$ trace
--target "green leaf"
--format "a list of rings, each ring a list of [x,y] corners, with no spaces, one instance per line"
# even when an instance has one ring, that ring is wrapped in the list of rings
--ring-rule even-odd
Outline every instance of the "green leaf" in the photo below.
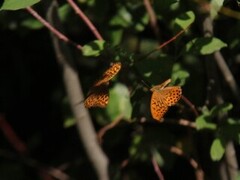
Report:
[[[222,8],[224,0],[211,0],[210,6],[211,10],[210,8],[210,13],[211,19],[215,19],[218,15],[219,10]]]
[[[180,26],[180,29],[187,29],[185,28],[189,27],[189,25],[193,23],[195,19],[195,13],[194,15],[193,11],[187,11],[187,12],[181,15],[177,18],[175,19],[174,23],[176,27],[177,31],[178,30]]]
[[[132,20],[132,16],[131,15],[127,10],[125,7],[123,7],[119,9],[117,13],[110,21],[110,26],[115,26],[126,27],[130,26]]]
[[[35,29],[35,30],[39,29],[43,27],[43,24],[37,20],[33,18],[29,18],[25,20],[21,23],[22,26],[30,29]]]
[[[61,20],[61,21],[66,22],[67,19],[69,14],[70,14],[70,13],[72,9],[69,4],[66,4],[62,6],[58,9],[58,14]]]
[[[74,126],[76,123],[76,119],[72,117],[70,117],[64,120],[64,126],[63,124],[64,128],[68,128]]]
[[[233,107],[234,106],[230,103],[226,103],[219,105],[215,106],[211,109],[210,113],[214,116],[221,112],[222,113],[224,113],[230,111]]]
[[[214,161],[218,161],[223,157],[225,150],[224,144],[222,140],[218,138],[215,138],[213,142],[210,149],[210,155],[212,160]]]
[[[105,41],[100,40],[97,40],[93,41],[83,46],[82,50],[82,54],[85,56],[93,56],[95,57],[100,55],[101,51],[103,51],[105,43]]]
[[[225,120],[225,123],[220,126],[220,130],[219,131],[222,137],[224,137],[224,139],[229,140],[234,140],[234,141],[239,143],[240,145],[240,120],[238,119],[228,118],[226,122]]]
[[[152,151],[152,155],[154,159],[157,163],[159,166],[163,166],[164,164],[165,163],[163,158],[159,152],[154,148],[150,151]]]
[[[219,50],[224,47],[228,47],[226,46],[228,45],[219,39],[214,37],[205,37],[201,38],[196,38],[186,44],[185,51],[185,52],[190,53],[196,54],[199,55],[206,55],[214,53],[214,52]]]
[[[173,67],[171,79],[172,81],[170,82],[174,84],[174,85],[178,84],[179,86],[183,86],[185,84],[186,80],[190,75],[187,71],[183,69],[179,63],[175,63]]]
[[[132,110],[132,106],[130,100],[130,94],[128,89],[124,84],[118,83],[111,89],[110,90],[110,98],[109,103],[107,107],[107,113],[111,120],[115,120],[117,117],[121,116],[126,119],[130,119],[131,118]]]
[[[202,115],[200,116],[196,119],[196,126],[197,130],[208,129],[212,130],[216,130],[217,126],[215,123],[210,122],[211,119],[208,117],[210,116]]]
[[[109,34],[111,42],[111,45],[114,46],[119,45],[122,40],[123,34],[123,29],[119,29],[121,28],[117,29],[111,30],[110,29]]]
[[[129,154],[132,156],[136,155],[140,144],[142,141],[143,137],[140,135],[135,135],[132,140],[131,146],[129,148]]]
[[[16,10],[26,8],[35,4],[41,1],[39,0],[5,0],[2,5],[0,9],[1,10]]]

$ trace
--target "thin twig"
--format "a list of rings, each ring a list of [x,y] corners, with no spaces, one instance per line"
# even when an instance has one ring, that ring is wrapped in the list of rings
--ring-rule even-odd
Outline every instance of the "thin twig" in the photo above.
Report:
[[[177,120],[173,119],[168,119],[164,121],[164,123],[168,123],[177,124],[181,126],[184,126],[189,127],[195,129],[196,129],[196,123],[194,122],[188,121],[190,120],[182,119]]]
[[[4,115],[2,114],[0,114],[0,128],[8,141],[20,155],[22,155],[20,159],[23,159],[23,162],[28,165],[37,169],[38,169],[40,174],[43,179],[47,179],[51,178],[49,175],[60,180],[65,180],[69,179],[68,175],[67,175],[59,169],[51,167],[52,168],[48,170],[42,165],[35,160],[30,158],[31,157],[27,157],[28,150],[26,145],[18,136],[10,125],[6,120]],[[15,159],[13,160],[19,159],[19,156],[13,153],[8,152],[3,150],[0,150],[0,156],[2,156],[8,158]]]
[[[208,68],[209,68],[207,72],[209,73],[209,79],[213,79],[216,83],[215,88],[212,88],[212,93],[214,97],[215,102],[213,101],[212,103],[222,104],[224,101],[222,93],[219,93],[221,89],[219,75],[215,69],[216,64],[218,65],[219,68],[224,77],[231,89],[239,104],[239,92],[234,92],[239,90],[237,86],[232,74],[223,57],[219,50],[218,51],[214,53],[214,54],[215,63],[209,59],[206,62]],[[220,167],[219,169],[220,174],[223,179],[236,179],[237,177],[238,171],[237,173],[238,165],[235,159],[237,159],[235,150],[233,147],[228,149],[226,147],[225,154],[231,154],[231,156],[225,156],[225,160],[221,162],[219,168],[222,164],[226,166],[227,167],[223,170]],[[205,13],[203,21],[203,32],[205,37],[212,37],[214,33],[213,28],[214,30],[213,21],[211,17],[209,11],[207,14]],[[217,119],[220,124],[221,122],[222,121],[227,119],[220,118],[220,117],[220,115],[218,119]],[[227,113],[225,113],[221,117],[227,117]],[[227,142],[230,143],[234,143],[231,141]],[[236,167],[234,170],[232,166]]]
[[[182,34],[189,28],[191,24],[189,26],[184,29],[183,29],[180,31],[174,36],[168,40],[166,41],[162,44],[157,47],[153,50],[149,52],[139,59],[141,60],[145,59],[150,55],[155,52],[161,49],[165,46],[167,45],[176,39]]]
[[[238,102],[239,105],[240,103],[240,93],[239,88],[232,73],[226,63],[226,61],[222,55],[220,51],[218,51],[214,53],[214,57],[217,64],[222,73],[225,80],[227,84],[230,88],[230,89],[232,92],[235,98]]]
[[[4,115],[2,114],[0,114],[0,128],[4,135],[8,141],[14,148],[17,152],[23,155],[27,154],[27,147],[25,143],[19,138],[13,129],[10,125],[6,120]]]
[[[180,31],[174,36],[170,39],[165,42],[156,48],[156,50],[159,50],[170,43],[176,39],[187,30],[190,26],[189,24],[189,26],[184,29],[183,29]]]
[[[97,29],[89,19],[77,5],[73,0],[67,0],[67,1],[74,10],[86,24],[98,40],[103,40],[102,36],[100,34]]]
[[[123,117],[121,114],[120,116],[119,116],[109,124],[108,124],[99,130],[97,136],[100,144],[102,144],[103,141],[102,137],[103,139],[103,137],[106,132],[114,127],[118,124],[119,124]]]
[[[197,118],[199,115],[199,114],[195,107],[195,105],[187,98],[183,95],[182,96],[182,100],[188,105],[195,115]]]
[[[168,148],[170,152],[171,152],[179,156],[181,156],[187,159],[188,159],[188,160],[190,164],[195,170],[195,175],[197,180],[204,180],[204,173],[202,169],[200,167],[198,163],[195,159],[192,158],[187,156],[181,149],[175,146],[172,146]]]
[[[154,155],[152,158],[152,163],[155,171],[159,179],[160,180],[164,180],[164,177],[155,159],[154,160]]]
[[[144,0],[144,4],[149,16],[150,24],[152,28],[154,33],[155,33],[155,35],[159,41],[160,36],[159,32],[159,28],[157,24],[157,18],[155,13],[153,9],[149,0]]]
[[[59,39],[75,47],[80,50],[82,49],[82,46],[81,45],[74,42],[67,37],[62,33],[59,31],[43,18],[33,9],[30,7],[26,8],[26,10],[32,15],[47,28]]]
[[[19,162],[32,168],[34,168],[38,170],[43,180],[52,180],[52,176],[54,179],[61,180],[69,180],[70,178],[68,175],[59,168],[53,167],[47,167],[41,163],[30,157],[24,156],[19,156],[18,154],[2,149],[0,149],[0,155],[1,159],[5,158],[9,160],[19,161]]]

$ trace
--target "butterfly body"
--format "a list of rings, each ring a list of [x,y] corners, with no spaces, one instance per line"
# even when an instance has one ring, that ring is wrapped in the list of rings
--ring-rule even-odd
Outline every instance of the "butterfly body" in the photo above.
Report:
[[[171,82],[170,78],[163,83],[159,85],[155,86],[150,89],[152,91],[151,104],[151,112],[153,119],[154,119],[161,122],[162,118],[167,111],[169,107],[174,105],[179,101],[181,97],[182,91],[180,86],[173,86],[165,87]]]
[[[121,68],[121,64],[119,61],[118,63],[114,63],[110,68],[105,71],[100,79],[94,83],[93,87],[90,90],[88,94],[88,96],[84,102],[84,104],[86,108],[97,107],[103,108],[107,106],[109,99],[109,92],[108,88],[109,82],[120,70]]]

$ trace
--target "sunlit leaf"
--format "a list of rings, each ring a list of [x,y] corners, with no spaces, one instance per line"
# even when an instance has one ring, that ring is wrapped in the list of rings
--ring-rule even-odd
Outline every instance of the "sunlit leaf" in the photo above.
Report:
[[[214,161],[219,161],[223,156],[225,152],[225,148],[223,143],[221,139],[217,138],[215,139],[214,140],[211,146],[210,151],[211,159]]]
[[[222,8],[224,0],[211,0],[210,3],[211,1],[210,6],[211,9],[210,10],[210,15],[212,19],[215,19],[217,16],[220,9]]]
[[[82,54],[85,56],[95,56],[95,57],[100,55],[101,51],[104,49],[105,41],[98,40],[94,40],[96,41],[93,41],[83,46],[82,50]]]
[[[186,46],[185,50],[187,53],[191,53],[199,55],[205,55],[212,54],[212,53],[221,49],[224,47],[228,47],[226,46],[228,45],[219,39],[214,37],[204,37],[200,38],[196,38],[186,44]]]
[[[110,98],[109,103],[107,107],[107,113],[111,120],[113,120],[120,116],[121,116],[126,119],[130,119],[131,118],[132,110],[132,106],[130,100],[130,94],[128,89],[125,85],[118,83],[111,89],[110,90]]]
[[[212,130],[216,130],[217,126],[215,123],[210,122],[210,120],[208,120],[208,116],[202,115],[200,116],[196,119],[196,126],[197,130],[207,129]]]
[[[26,8],[35,4],[41,1],[39,0],[4,0],[0,8],[0,10],[16,10]]]
[[[192,11],[188,11],[178,17],[177,19],[176,17],[174,24],[175,22],[175,26],[181,27],[181,29],[186,29],[189,25],[193,23],[195,19],[195,15]]]

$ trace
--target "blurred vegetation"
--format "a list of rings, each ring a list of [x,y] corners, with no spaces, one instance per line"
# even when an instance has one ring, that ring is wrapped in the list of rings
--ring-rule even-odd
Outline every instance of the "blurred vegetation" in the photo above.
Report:
[[[214,58],[213,53],[220,50],[239,87],[240,63],[239,57],[240,47],[240,18],[238,1],[178,1],[174,0],[156,1],[150,1],[157,18],[158,34],[155,34],[143,1],[135,0],[126,1],[86,0],[77,0],[78,5],[97,28],[105,40],[99,42],[84,23],[75,13],[65,1],[59,1],[59,13],[66,35],[71,39],[84,46],[82,52],[71,47],[85,96],[94,83],[101,75],[111,62],[121,61],[123,66],[120,72],[110,83],[110,102],[106,109],[92,108],[90,112],[97,131],[122,116],[122,121],[104,134],[102,147],[110,162],[109,170],[111,179],[157,179],[152,162],[153,157],[160,167],[165,179],[196,179],[195,170],[188,161],[190,157],[194,158],[203,170],[205,175],[205,179],[220,179],[219,167],[224,158],[227,143],[233,141],[236,152],[237,161],[239,161],[240,123],[239,118],[239,102],[226,81],[223,73],[218,67]],[[6,138],[3,132],[0,136],[0,179],[7,180],[17,180],[40,179],[39,172],[40,167],[60,167],[72,179],[96,179],[94,171],[81,144],[75,125],[75,121],[68,102],[62,79],[62,72],[55,56],[48,30],[38,21],[31,16],[24,8],[35,3],[33,8],[45,18],[44,10],[42,2],[34,1],[23,1],[19,4],[12,0],[2,2],[0,16],[1,48],[0,71],[0,110],[19,138],[25,142],[29,152],[27,156],[19,155]],[[183,94],[195,107],[199,115],[195,115],[191,107],[182,99],[164,115],[165,120],[162,124],[155,121],[151,118],[150,108],[151,86],[160,84],[168,78],[172,78],[172,85],[180,85],[183,90]],[[207,10],[213,19],[214,37],[204,37],[202,20],[206,15]],[[155,50],[159,45],[174,37],[180,30],[185,30],[179,37],[159,50]],[[180,118],[195,123],[196,128],[179,125]],[[169,147],[176,147],[184,151],[184,156],[171,152]],[[120,167],[126,158],[129,163],[124,167]],[[217,100],[218,95],[224,100],[221,104]],[[215,73],[216,80],[211,78],[210,73]],[[210,60],[213,67],[207,67]]]

